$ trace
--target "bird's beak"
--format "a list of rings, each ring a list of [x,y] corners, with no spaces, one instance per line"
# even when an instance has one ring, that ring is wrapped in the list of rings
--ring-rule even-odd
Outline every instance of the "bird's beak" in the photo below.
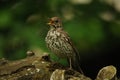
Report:
[[[48,23],[47,24],[47,25],[51,25],[51,22],[50,22]]]
[[[52,21],[50,21],[46,24],[50,26],[52,25]]]

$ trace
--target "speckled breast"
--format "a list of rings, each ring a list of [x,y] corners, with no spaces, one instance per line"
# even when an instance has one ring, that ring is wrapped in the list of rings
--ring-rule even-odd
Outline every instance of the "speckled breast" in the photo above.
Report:
[[[63,58],[71,56],[73,56],[72,53],[73,51],[71,46],[67,41],[66,43],[64,34],[61,33],[56,30],[51,30],[49,31],[48,32],[48,33],[45,39],[47,46],[52,52],[53,53],[57,55],[57,56],[61,58],[62,57]]]

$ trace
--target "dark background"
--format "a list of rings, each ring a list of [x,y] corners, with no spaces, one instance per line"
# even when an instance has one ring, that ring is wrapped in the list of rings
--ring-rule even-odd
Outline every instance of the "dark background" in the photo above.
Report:
[[[81,66],[85,74],[90,77],[95,78],[100,68],[104,67],[105,66],[112,65],[116,66],[116,67],[118,71],[118,77],[120,74],[120,55],[119,57],[120,51],[120,1],[118,0],[0,0],[0,58],[4,57],[10,60],[17,60],[26,57],[26,51],[31,50],[32,50],[39,54],[42,53],[48,52],[49,53],[48,49],[46,47],[45,42],[44,40],[46,35],[49,28],[46,24],[48,22],[48,18],[55,16],[57,16],[61,18],[63,22],[63,26],[66,32],[67,31],[68,32],[70,36],[80,53],[81,57]]]

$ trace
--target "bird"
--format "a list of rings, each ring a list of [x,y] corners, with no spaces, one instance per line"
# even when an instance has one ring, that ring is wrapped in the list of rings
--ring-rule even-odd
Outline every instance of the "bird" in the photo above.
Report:
[[[45,41],[47,46],[51,52],[57,56],[57,57],[61,59],[63,58],[67,59],[67,60],[69,64],[69,68],[72,69],[73,69],[80,72],[81,73],[83,73],[80,67],[80,55],[78,51],[73,44],[72,41],[69,36],[67,32],[63,30],[62,23],[61,19],[58,17],[51,17],[53,18],[49,18],[49,22],[47,23],[49,27],[49,30],[46,37],[45,36]]]

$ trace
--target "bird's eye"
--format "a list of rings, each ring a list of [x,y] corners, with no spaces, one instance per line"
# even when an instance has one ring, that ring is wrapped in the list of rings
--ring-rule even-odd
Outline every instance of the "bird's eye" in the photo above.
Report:
[[[54,22],[58,23],[60,21],[57,20]]]

